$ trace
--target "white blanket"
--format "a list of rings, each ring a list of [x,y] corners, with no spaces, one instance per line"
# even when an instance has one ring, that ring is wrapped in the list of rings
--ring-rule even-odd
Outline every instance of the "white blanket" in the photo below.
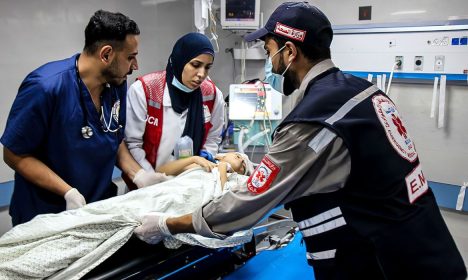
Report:
[[[221,194],[219,175],[216,170],[210,174],[200,169],[192,169],[171,180],[149,187],[131,192],[124,195],[89,204],[82,208],[55,214],[39,215],[29,222],[15,227],[0,238],[0,279],[39,279],[50,277],[49,279],[79,279],[92,269],[101,263],[126,243],[131,236],[135,227],[139,226],[143,214],[150,212],[158,212],[173,216],[178,216],[190,213],[216,196]],[[177,247],[182,242],[189,244],[214,248],[235,246],[250,241],[252,231],[241,231],[223,240],[208,238],[193,234],[176,234],[172,240],[165,240],[166,247]],[[226,187],[238,188],[245,185],[246,176],[231,174]]]

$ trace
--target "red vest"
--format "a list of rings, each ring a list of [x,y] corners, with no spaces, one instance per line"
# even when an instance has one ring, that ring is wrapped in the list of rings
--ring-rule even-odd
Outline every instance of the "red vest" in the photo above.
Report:
[[[159,146],[162,135],[163,115],[163,100],[164,88],[166,84],[166,71],[157,71],[159,72],[150,73],[137,78],[142,83],[147,102],[147,115],[145,132],[143,136],[143,148],[146,154],[146,158],[154,168],[156,166],[157,156]],[[216,94],[216,88],[214,84],[211,80],[205,79],[200,87],[203,98],[203,107],[208,109],[211,115],[213,110]],[[203,141],[203,146],[206,141],[207,136],[210,130],[213,126],[210,121],[205,121],[205,131]],[[205,108],[203,112],[207,112]]]

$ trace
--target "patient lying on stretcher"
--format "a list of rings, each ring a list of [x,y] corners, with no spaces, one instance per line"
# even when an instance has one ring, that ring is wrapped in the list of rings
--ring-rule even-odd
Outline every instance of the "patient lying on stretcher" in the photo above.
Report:
[[[39,215],[29,222],[16,226],[0,238],[0,279],[39,279],[49,277],[53,279],[78,279],[105,260],[121,247],[132,235],[135,228],[141,224],[141,218],[150,211],[168,215],[178,216],[190,213],[225,192],[241,192],[246,191],[247,176],[235,172],[231,173],[227,172],[229,168],[226,163],[227,181],[223,184],[218,172],[224,162],[229,163],[233,171],[243,172],[243,169],[229,161],[234,155],[227,154],[218,156],[219,161],[217,167],[193,159],[197,165],[186,165],[180,170],[169,174],[181,174],[173,179],[151,186],[133,191],[123,195],[88,204],[81,208],[54,214]],[[236,246],[251,240],[251,231],[241,231],[223,240],[203,237],[195,234],[178,234],[163,242],[167,247],[174,248],[183,243],[214,248]]]
[[[236,152],[230,152],[228,153],[220,153],[215,156],[216,163],[209,161],[202,157],[194,156],[170,162],[156,169],[157,172],[164,173],[168,175],[178,175],[187,170],[200,166],[208,172],[216,172],[215,167],[220,177],[221,189],[224,189],[224,186],[228,179],[228,173],[236,172],[237,174],[250,175],[253,171],[253,165],[247,156],[244,154]]]

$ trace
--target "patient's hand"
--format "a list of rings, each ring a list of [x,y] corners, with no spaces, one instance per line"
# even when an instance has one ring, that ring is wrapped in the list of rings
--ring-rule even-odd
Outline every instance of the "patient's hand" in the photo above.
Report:
[[[193,163],[194,163],[202,167],[205,171],[210,172],[211,172],[212,169],[216,167],[216,164],[202,157],[198,156],[194,156],[193,159]]]

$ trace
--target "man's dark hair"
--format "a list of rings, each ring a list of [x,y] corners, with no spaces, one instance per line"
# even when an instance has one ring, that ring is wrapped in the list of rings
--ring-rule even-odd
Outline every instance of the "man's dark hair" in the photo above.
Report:
[[[91,18],[85,29],[85,42],[84,51],[91,54],[97,51],[100,44],[108,44],[117,49],[122,47],[127,35],[139,35],[140,31],[136,23],[128,17],[120,13],[114,13],[102,10],[98,10]]]
[[[286,39],[281,37],[272,35],[273,34],[269,34],[265,36],[265,40],[270,39],[274,40],[277,44],[279,48],[283,47],[287,41],[293,42],[295,46],[299,49],[300,49],[301,53],[312,62],[315,62],[331,58],[330,49],[331,48],[323,47],[312,46],[310,45],[306,45],[300,42],[289,40]]]

